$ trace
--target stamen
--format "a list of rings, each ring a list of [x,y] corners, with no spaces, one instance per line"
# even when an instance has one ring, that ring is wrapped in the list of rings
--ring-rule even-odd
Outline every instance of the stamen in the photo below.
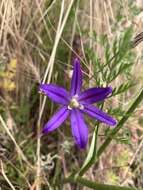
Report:
[[[84,108],[84,106],[79,103],[77,99],[78,97],[78,95],[76,95],[72,97],[70,102],[68,106],[68,109],[71,110],[74,108],[79,108],[77,109],[83,110]]]
[[[74,95],[72,98],[78,99],[77,98],[79,97],[78,94]]]
[[[80,103],[79,109],[82,110],[84,109],[84,106],[81,104]]]
[[[68,109],[71,110],[73,109],[69,106],[71,105],[68,105]]]

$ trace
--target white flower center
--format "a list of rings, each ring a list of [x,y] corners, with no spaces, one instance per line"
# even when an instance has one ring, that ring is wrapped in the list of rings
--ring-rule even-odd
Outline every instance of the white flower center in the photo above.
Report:
[[[83,105],[79,103],[77,99],[78,95],[76,95],[72,97],[68,106],[68,109],[71,110],[74,108],[77,108],[82,110],[83,108],[84,110],[84,106]]]

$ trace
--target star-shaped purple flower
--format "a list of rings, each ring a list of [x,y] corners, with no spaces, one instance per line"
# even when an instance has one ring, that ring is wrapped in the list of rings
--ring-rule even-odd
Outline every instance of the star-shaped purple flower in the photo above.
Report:
[[[53,101],[62,105],[61,107],[54,116],[50,119],[48,123],[46,123],[43,129],[43,133],[48,133],[54,130],[60,126],[67,118],[70,114],[71,124],[71,126],[72,134],[74,138],[76,144],[81,148],[85,148],[87,144],[88,140],[88,129],[86,124],[85,123],[83,113],[87,114],[91,117],[98,120],[99,121],[108,124],[106,125],[115,126],[116,124],[116,120],[99,109],[91,104],[104,100],[108,95],[112,93],[112,88],[110,87],[103,88],[101,87],[91,88],[86,90],[82,92],[81,90],[82,82],[82,72],[80,66],[80,61],[76,58],[74,61],[74,68],[72,77],[71,84],[70,92],[66,91],[65,89],[54,84],[41,84],[40,87],[40,91],[53,100]]]

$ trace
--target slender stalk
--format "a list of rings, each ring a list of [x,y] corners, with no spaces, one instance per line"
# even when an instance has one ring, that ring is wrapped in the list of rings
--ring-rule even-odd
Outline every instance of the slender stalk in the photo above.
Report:
[[[47,84],[48,83],[50,83],[52,75],[53,68],[56,54],[57,48],[62,35],[62,33],[64,29],[66,23],[72,7],[75,0],[71,0],[71,1],[67,10],[67,13],[66,11],[62,24],[61,22],[61,18],[63,18],[63,14],[64,0],[63,1],[63,2],[61,6],[61,11],[60,15],[61,15],[60,17],[58,26],[56,35],[55,39],[55,43],[54,43],[52,52],[50,57],[49,62],[46,69],[42,83],[45,83],[47,78]],[[44,109],[46,101],[46,96],[45,96],[42,103],[41,110],[39,115],[39,119],[40,121],[44,110]],[[47,75],[48,76],[48,80],[47,77]]]
[[[92,41],[93,31],[93,0],[90,0],[89,4],[90,4],[89,8],[90,6],[90,28],[89,26],[90,30],[90,37],[89,46],[91,50],[93,46],[93,39]],[[92,73],[93,67],[92,69],[93,65],[92,67],[92,62],[90,59],[89,64],[89,79],[92,75]],[[93,86],[92,85],[92,80],[89,80],[89,87]]]
[[[1,165],[1,174],[2,174],[4,178],[7,182],[12,190],[16,190],[14,186],[13,186],[11,182],[7,176],[5,170],[4,172],[4,168],[2,160],[0,161]]]
[[[33,168],[31,164],[29,163],[22,150],[16,141],[14,137],[10,131],[4,120],[0,114],[0,122],[2,125],[7,134],[14,144],[16,148],[16,150],[18,154],[20,157],[20,159],[21,157],[23,161],[25,161],[30,168]]]
[[[97,157],[100,157],[101,155],[105,150],[111,142],[113,138],[117,133],[123,126],[124,124],[128,119],[137,107],[141,102],[143,99],[143,89],[142,87],[141,91],[134,101],[125,114],[119,122],[115,128],[112,132],[110,136],[108,137],[107,138],[104,142],[99,149],[97,153]]]
[[[70,45],[71,49],[70,47],[71,51],[69,53],[68,65],[68,69],[70,69],[71,59],[72,61],[71,57],[72,59],[72,53],[74,53],[71,48],[73,48],[73,44],[76,31],[77,17],[79,6],[79,0],[77,0],[75,11],[74,20],[72,29],[72,33],[70,43]],[[61,40],[63,40],[62,38]]]
[[[45,83],[47,79],[47,83],[50,83],[52,75],[54,64],[57,48],[63,31],[68,18],[70,12],[72,7],[75,0],[71,0],[71,1],[64,16],[64,11],[65,0],[62,0],[61,7],[61,9],[59,21],[56,35],[55,40],[52,51],[49,61],[49,62],[46,69],[42,83]],[[40,150],[40,143],[41,145],[40,138],[40,128],[41,120],[45,105],[46,101],[46,97],[44,97],[43,101],[41,103],[39,114],[38,122],[37,127],[38,125],[37,130],[38,135],[37,144],[37,164],[36,183],[36,190],[41,190],[41,184],[40,180],[41,172],[41,167]],[[48,80],[47,78],[48,75]],[[63,19],[63,15],[64,17]]]
[[[94,164],[105,150],[111,142],[113,138],[117,133],[123,126],[124,124],[131,115],[135,109],[136,109],[139,104],[143,99],[143,88],[141,91],[134,101],[125,114],[114,129],[111,133],[110,136],[108,136],[104,142],[100,147],[98,151],[97,150],[96,158],[90,160],[90,162],[80,171],[79,175],[81,176]]]
[[[129,187],[125,187],[112,185],[104,184],[97,183],[86,179],[81,177],[78,177],[76,178],[72,176],[69,177],[64,179],[64,183],[78,183],[89,188],[97,190],[113,190],[111,189],[116,190],[142,190],[140,189]]]
[[[37,165],[36,182],[36,190],[41,190],[41,184],[40,180],[41,176],[41,159],[40,152],[41,146],[40,133],[41,129],[40,128],[42,127],[40,127],[42,115],[44,110],[44,107],[46,102],[46,98],[45,96],[42,103],[40,100],[40,106],[38,122],[37,127],[38,138],[37,141]],[[58,35],[58,34],[60,30],[63,16],[64,12],[64,0],[63,0],[61,4],[61,8],[59,20],[58,25],[57,31],[55,39],[55,44],[54,42],[53,50],[51,54],[49,62],[47,66],[47,68],[44,75],[43,83],[47,82],[46,81],[46,80],[49,70],[52,72],[55,58],[57,46],[60,39],[60,35]],[[51,73],[48,77],[48,83],[50,82],[51,78]],[[41,101],[41,96],[40,99]]]
[[[143,137],[137,148],[136,149],[136,150],[131,160],[130,159],[128,166],[130,166],[126,168],[122,176],[123,176],[124,181],[127,177],[126,177],[129,171],[130,167],[134,162],[137,157],[139,152],[140,152],[143,147]]]

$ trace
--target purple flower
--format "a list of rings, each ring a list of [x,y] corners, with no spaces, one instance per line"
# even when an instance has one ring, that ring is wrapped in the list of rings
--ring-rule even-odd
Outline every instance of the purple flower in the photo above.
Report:
[[[83,113],[87,114],[91,117],[98,120],[99,121],[107,124],[108,125],[112,126],[116,125],[116,120],[99,109],[91,104],[101,101],[103,101],[108,95],[112,93],[112,88],[110,87],[103,88],[101,87],[91,88],[86,90],[82,92],[81,90],[82,82],[82,72],[80,66],[80,61],[76,58],[74,61],[74,68],[72,77],[71,84],[70,92],[66,91],[65,89],[54,84],[41,84],[40,87],[40,91],[53,100],[53,101],[62,105],[61,107],[49,121],[50,122],[46,123],[43,129],[43,133],[48,133],[54,130],[60,126],[67,118],[70,114],[71,124],[71,130],[76,144],[81,148],[85,148],[87,144],[88,140],[88,129],[86,124],[84,120],[84,116]]]

